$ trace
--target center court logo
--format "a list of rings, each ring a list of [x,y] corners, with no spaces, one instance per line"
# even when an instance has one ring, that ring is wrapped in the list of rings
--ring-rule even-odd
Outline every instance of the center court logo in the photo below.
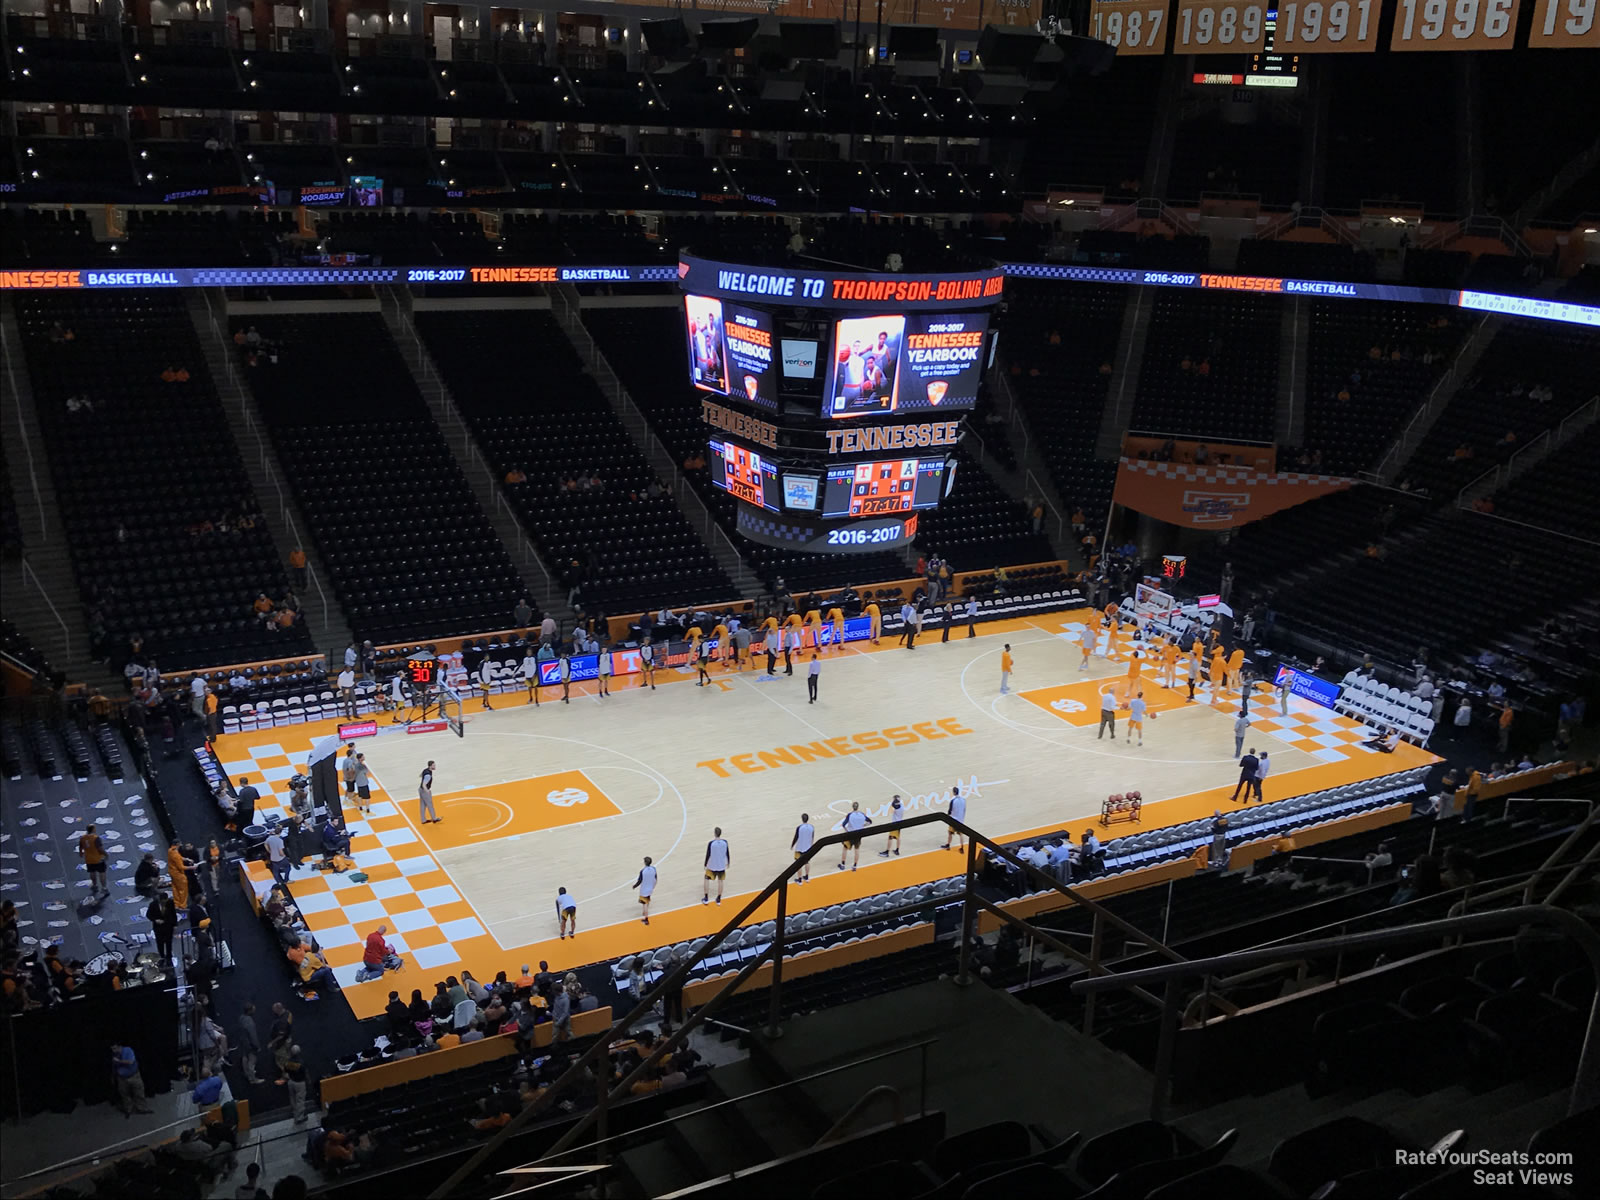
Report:
[[[567,808],[586,803],[590,798],[589,792],[576,786],[552,790],[546,794],[547,803],[560,808]]]
[[[1064,713],[1075,713],[1087,711],[1087,705],[1080,701],[1069,697],[1062,697],[1051,702],[1051,708]]]

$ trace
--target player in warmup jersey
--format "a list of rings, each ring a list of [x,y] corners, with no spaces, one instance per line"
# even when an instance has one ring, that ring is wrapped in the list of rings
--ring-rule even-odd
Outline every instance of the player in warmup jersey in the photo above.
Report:
[[[1175,688],[1179,650],[1175,640],[1167,640],[1162,647],[1161,655],[1164,683],[1169,688]]]
[[[869,618],[870,626],[869,638],[872,644],[879,644],[881,631],[881,607],[875,602],[870,602],[866,606],[864,611]]]
[[[1245,653],[1242,647],[1235,649],[1230,655],[1227,661],[1227,678],[1230,687],[1238,691],[1242,686],[1242,669],[1245,658]]]
[[[570,895],[565,887],[559,887],[555,903],[561,940],[569,936],[576,937],[576,927],[577,905],[574,897]]]
[[[562,688],[562,703],[570,703],[571,664],[569,652],[563,651],[559,661],[558,675]]]
[[[731,852],[727,840],[722,837],[721,827],[715,827],[713,839],[707,844],[704,866],[705,881],[703,891],[702,904],[708,904],[710,899],[709,884],[713,879],[718,883],[716,902],[720,906],[723,896],[725,876],[731,862]]]
[[[815,830],[808,813],[801,813],[800,823],[796,828],[791,843],[794,860],[799,861],[815,842]],[[804,883],[810,879],[810,865],[808,861],[801,869],[795,879],[795,883]]]
[[[1009,689],[1008,684],[1014,665],[1010,645],[1005,643],[1001,656],[1000,671],[1001,676],[1000,683],[1000,695],[1008,694]]]
[[[482,692],[482,708],[487,711],[492,711],[490,700],[495,678],[495,665],[492,659],[486,655],[479,667],[477,683]]]
[[[1147,705],[1142,693],[1134,695],[1130,703],[1130,710],[1128,719],[1126,740],[1132,742],[1136,731],[1138,735],[1138,744],[1142,747],[1144,721]]]
[[[613,665],[610,651],[603,648],[597,652],[597,672],[596,676],[598,695],[603,698],[610,695],[609,684],[613,671]]]
[[[653,865],[652,857],[644,856],[643,865],[632,888],[638,891],[642,914],[642,924],[649,925],[649,908],[657,880],[657,870]]]
[[[889,818],[890,826],[886,849],[879,852],[879,857],[888,857],[892,854],[898,856],[900,852],[901,840],[901,832],[900,825],[904,818],[904,809],[900,798],[897,793],[892,800]]]
[[[708,672],[708,666],[711,659],[711,649],[708,641],[702,641],[698,643],[696,659],[697,673],[697,687],[708,685],[712,682]]]
[[[844,630],[844,616],[841,608],[836,605],[828,610],[827,616],[832,628],[832,644],[836,652],[842,651]]]
[[[1211,704],[1215,706],[1226,683],[1226,662],[1219,648],[1211,657],[1210,666]]]
[[[1087,671],[1090,666],[1090,660],[1096,641],[1094,626],[1085,623],[1080,633],[1079,637],[1081,656],[1079,667],[1079,671]]]
[[[960,793],[959,786],[953,786],[949,807],[949,816],[954,820],[965,823],[966,815],[966,800]],[[952,828],[942,848],[951,849],[953,840],[957,849],[963,848],[965,842],[964,835]]]
[[[1127,707],[1135,695],[1139,693],[1142,674],[1142,662],[1143,652],[1137,648],[1130,651],[1129,665],[1127,673],[1125,700],[1123,707]]]
[[[646,637],[641,644],[639,652],[640,672],[640,688],[648,684],[651,689],[655,691],[654,674],[655,670],[656,652],[651,639]]]
[[[850,866],[852,871],[856,870],[859,864],[860,833],[864,828],[872,823],[870,818],[860,811],[859,802],[852,802],[851,810],[844,819],[841,826],[844,832],[851,835],[841,846],[841,858],[836,869],[844,870],[849,852],[854,851],[854,863]]]

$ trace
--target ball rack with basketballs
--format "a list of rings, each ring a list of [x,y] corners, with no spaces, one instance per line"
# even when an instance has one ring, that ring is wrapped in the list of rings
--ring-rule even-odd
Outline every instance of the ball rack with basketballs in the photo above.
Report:
[[[797,550],[831,553],[869,553],[900,548],[916,537],[919,513],[937,507],[955,484],[955,451],[996,348],[989,313],[1003,298],[1003,272],[997,263],[937,275],[761,267],[709,261],[685,253],[679,262],[689,382],[701,392],[712,483],[736,498],[736,529],[750,541]]]

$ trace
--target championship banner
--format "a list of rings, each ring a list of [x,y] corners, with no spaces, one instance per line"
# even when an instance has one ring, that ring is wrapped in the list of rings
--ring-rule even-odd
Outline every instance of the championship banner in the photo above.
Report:
[[[1302,503],[1350,488],[1354,481],[1348,478],[1293,472],[1269,472],[1246,466],[1201,465],[1120,458],[1113,499],[1114,503],[1174,525],[1200,529],[1235,528]]]

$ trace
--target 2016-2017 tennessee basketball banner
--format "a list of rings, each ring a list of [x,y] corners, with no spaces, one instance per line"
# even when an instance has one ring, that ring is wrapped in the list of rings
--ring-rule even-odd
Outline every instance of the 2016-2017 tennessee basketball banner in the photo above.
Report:
[[[1350,488],[1353,480],[1341,477],[1293,472],[1270,472],[1251,467],[1152,461],[1121,457],[1114,492],[1114,503],[1174,525],[1205,529],[1237,527],[1302,503]]]

